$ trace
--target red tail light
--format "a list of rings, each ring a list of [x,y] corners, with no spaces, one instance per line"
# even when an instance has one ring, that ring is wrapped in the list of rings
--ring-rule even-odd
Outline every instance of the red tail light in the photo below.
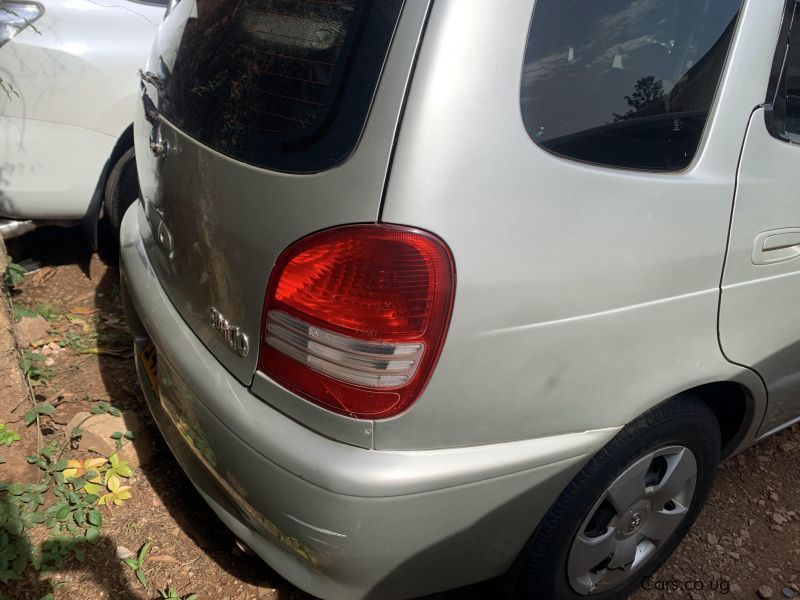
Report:
[[[298,241],[282,253],[273,269],[266,296],[259,369],[288,389],[332,411],[359,418],[385,418],[402,412],[420,395],[432,373],[443,344],[452,308],[455,276],[452,255],[444,243],[432,234],[408,227],[378,224],[345,226],[326,230]]]

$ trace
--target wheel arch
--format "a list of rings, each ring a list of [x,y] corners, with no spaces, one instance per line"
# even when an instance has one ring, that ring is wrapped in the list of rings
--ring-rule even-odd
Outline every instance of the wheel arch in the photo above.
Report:
[[[721,458],[724,459],[752,445],[755,441],[757,432],[766,410],[767,394],[762,380],[754,371],[745,368],[731,378],[706,381],[686,388],[654,404],[630,420],[632,422],[660,406],[682,398],[691,397],[705,404],[711,411],[719,424],[721,436]],[[510,568],[498,581],[500,587],[506,595],[512,595],[517,586],[526,549],[541,526],[540,522],[527,544],[522,548]]]
[[[754,433],[761,421],[763,410],[759,410],[759,402],[756,396],[749,387],[738,381],[718,381],[697,386],[687,390],[683,394],[693,396],[707,405],[714,414],[720,427],[722,443],[722,457],[725,458],[750,445],[754,437]]]
[[[107,180],[114,165],[123,154],[134,145],[133,124],[131,123],[125,129],[118,138],[114,147],[103,167],[94,190],[89,208],[81,221],[81,225],[88,241],[94,251],[98,249],[98,223],[102,213],[105,189]]]
[[[757,372],[747,367],[725,361],[712,368],[702,370],[694,380],[675,380],[675,385],[666,389],[654,390],[649,401],[635,407],[620,425],[624,426],[657,406],[670,402],[682,396],[691,396],[703,402],[714,414],[720,427],[722,447],[720,456],[723,460],[744,450],[753,445],[759,438],[758,433],[767,412],[768,404],[768,393],[764,381]]]

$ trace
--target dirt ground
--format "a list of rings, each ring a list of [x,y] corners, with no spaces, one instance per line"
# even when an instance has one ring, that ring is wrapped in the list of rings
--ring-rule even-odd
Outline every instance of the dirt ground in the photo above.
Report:
[[[193,592],[199,600],[220,600],[270,598],[284,600],[309,598],[256,558],[240,553],[227,530],[193,489],[154,430],[151,460],[124,482],[131,487],[132,498],[119,506],[104,508],[101,539],[88,549],[85,562],[70,560],[63,567],[42,575],[29,570],[22,581],[0,585],[0,598],[39,600],[51,592],[56,599],[147,599],[159,597],[159,591],[173,585],[181,598]],[[19,450],[0,448],[7,462],[0,465],[0,481],[29,476],[32,470],[17,459],[51,440],[63,440],[70,417],[104,401],[147,422],[149,417],[134,371],[130,342],[119,303],[118,273],[85,248],[79,231],[45,228],[8,245],[15,262],[28,258],[40,267],[24,277],[12,299],[14,305],[48,318],[48,338],[62,349],[50,354],[44,383],[33,389],[38,401],[56,404],[58,413],[40,418],[41,440],[36,443],[35,424],[26,429],[21,421],[26,398],[0,384],[0,421],[24,433]],[[664,598],[757,598],[761,587],[761,597],[799,597],[800,569],[800,429],[792,428],[723,464],[709,502],[694,529],[670,561],[633,596],[637,600]],[[136,551],[146,542],[152,545],[145,565],[146,589],[117,557],[120,547]],[[491,585],[481,584],[435,596],[436,600],[475,600],[495,596]],[[32,534],[34,544],[44,541]]]

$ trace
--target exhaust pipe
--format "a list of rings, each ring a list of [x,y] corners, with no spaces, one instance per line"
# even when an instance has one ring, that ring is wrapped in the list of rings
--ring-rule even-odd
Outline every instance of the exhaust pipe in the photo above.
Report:
[[[22,221],[18,220],[4,219],[0,218],[0,237],[6,240],[17,237],[34,230],[38,226],[33,221],[27,220]]]

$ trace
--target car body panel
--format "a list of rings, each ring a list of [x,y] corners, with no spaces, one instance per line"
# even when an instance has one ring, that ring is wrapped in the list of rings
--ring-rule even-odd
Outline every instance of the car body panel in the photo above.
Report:
[[[0,151],[2,155],[0,171],[0,217],[19,219],[62,219],[67,220],[81,218],[85,213],[106,161],[113,151],[118,138],[93,130],[45,121],[13,117],[0,117]],[[79,148],[80,152],[64,152],[65,148]]]
[[[455,255],[458,281],[450,330],[439,363],[425,392],[405,414],[375,424],[375,443],[378,448],[427,448],[536,437],[542,434],[624,424],[671,395],[707,382],[736,378],[744,369],[727,361],[718,347],[716,328],[719,287],[740,149],[752,108],[762,102],[774,50],[760,42],[765,35],[777,38],[783,1],[746,2],[706,134],[693,166],[683,173],[661,174],[598,167],[556,157],[538,147],[522,128],[519,104],[520,77],[531,5],[511,2],[502,10],[487,5],[464,10],[460,3],[443,0],[434,5],[408,99],[382,213],[383,221],[421,226],[446,240]]]
[[[140,207],[134,204],[124,216],[121,251],[123,302],[139,351],[151,339],[158,351],[159,398],[155,397],[139,362],[141,380],[150,409],[175,455],[209,503],[230,528],[283,575],[302,588],[328,598],[409,597],[495,576],[505,571],[550,503],[585,461],[619,431],[616,427],[522,442],[452,450],[413,452],[376,452],[327,439],[271,408],[219,365],[181,318],[159,283],[146,252],[139,228],[148,227]],[[443,551],[455,560],[444,563],[435,559]]]
[[[356,149],[345,163],[323,172],[305,175],[289,174],[253,167],[223,155],[187,137],[162,117],[156,133],[169,144],[170,150],[163,159],[153,157],[148,148],[155,127],[146,119],[140,102],[135,128],[135,139],[143,198],[171,234],[174,251],[155,244],[148,246],[148,252],[161,281],[182,316],[224,366],[242,382],[251,382],[255,370],[265,294],[270,271],[281,251],[296,240],[318,230],[345,223],[376,222],[397,125],[416,47],[427,11],[427,2],[410,3],[403,11],[366,126]],[[211,326],[208,309],[214,307],[254,343],[246,357],[235,353]],[[148,67],[153,72],[162,56],[161,47],[169,55],[178,41],[164,36],[173,31],[180,41],[181,23],[190,16],[191,2],[168,15]],[[146,85],[145,92],[156,105],[159,96],[152,85]]]
[[[44,12],[40,18],[0,49],[0,75],[15,93],[0,96],[0,176],[4,198],[0,208],[0,216],[16,218],[55,219],[80,219],[86,214],[101,173],[116,141],[131,124],[137,99],[136,71],[143,63],[165,8],[126,0],[104,4],[87,0],[47,1],[42,3]]]
[[[767,235],[780,236],[791,241],[791,228],[800,226],[800,206],[796,190],[794,171],[800,160],[800,147],[775,138],[768,132],[763,107],[753,113],[742,154],[720,309],[720,339],[722,347],[729,359],[751,367],[764,378],[770,395],[768,411],[759,433],[763,434],[798,417],[798,397],[800,393],[800,376],[797,369],[800,359],[800,345],[796,324],[800,318],[800,307],[797,301],[800,290],[800,266],[791,253],[781,261],[780,249],[762,252]]]

